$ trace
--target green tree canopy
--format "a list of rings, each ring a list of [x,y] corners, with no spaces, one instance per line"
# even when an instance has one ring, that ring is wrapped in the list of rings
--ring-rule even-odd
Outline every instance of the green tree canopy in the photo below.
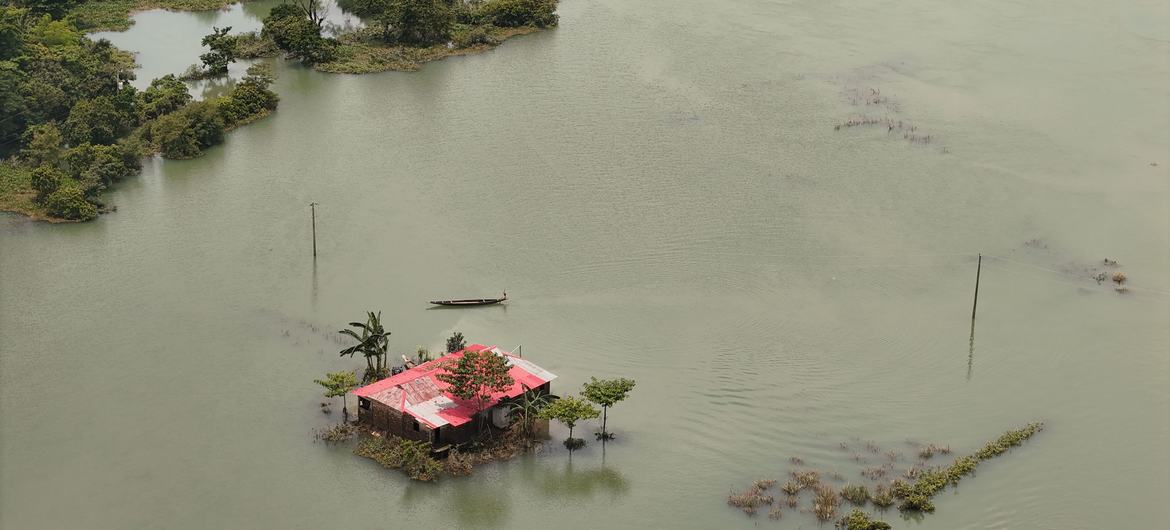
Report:
[[[477,414],[482,415],[487,401],[493,392],[501,392],[509,389],[515,382],[508,372],[510,367],[504,357],[486,349],[465,351],[458,359],[447,362],[444,367],[447,372],[436,375],[438,379],[450,385],[448,392],[461,399],[475,401]]]
[[[603,439],[612,439],[612,434],[607,432],[606,427],[608,408],[625,399],[635,386],[635,381],[623,378],[599,380],[592,376],[590,382],[584,383],[584,388],[581,394],[586,400],[603,407],[603,418],[602,429],[598,436]]]
[[[467,346],[463,334],[460,332],[456,331],[446,340],[446,349],[447,353],[453,353],[463,349]]]
[[[358,382],[354,373],[350,371],[344,371],[340,372],[331,372],[326,374],[326,379],[317,379],[313,381],[325,389],[324,397],[341,397],[343,405],[343,415],[348,416],[348,413],[345,402],[345,395],[358,386]]]
[[[448,41],[455,23],[454,12],[441,0],[389,0],[383,12],[376,17],[377,22],[382,25],[382,37],[386,42],[422,46],[427,46]]]
[[[566,441],[567,445],[573,438],[572,434],[576,423],[582,420],[597,418],[601,413],[586,401],[572,396],[568,396],[554,401],[542,409],[539,417],[546,419],[555,419],[569,428],[569,437]]]
[[[202,45],[208,47],[209,51],[201,55],[200,59],[209,73],[215,75],[227,74],[229,64],[235,62],[235,37],[228,35],[232,28],[229,26],[224,28],[213,27],[213,33],[206,36],[201,41]]]
[[[273,8],[265,20],[261,35],[272,38],[277,47],[303,62],[311,64],[330,61],[335,53],[336,41],[323,38],[320,33],[320,28],[301,7],[291,4],[282,4]]]
[[[503,27],[518,27],[522,26],[545,27],[557,25],[559,18],[556,12],[558,0],[490,0],[481,4],[475,12],[475,17],[487,23]]]

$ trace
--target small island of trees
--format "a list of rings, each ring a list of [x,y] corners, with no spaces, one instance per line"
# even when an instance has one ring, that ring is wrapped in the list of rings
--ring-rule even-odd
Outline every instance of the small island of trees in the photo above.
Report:
[[[425,347],[417,347],[414,360],[403,355],[404,367],[387,368],[390,332],[384,328],[378,312],[369,311],[364,322],[352,322],[340,332],[354,342],[339,352],[342,357],[363,356],[367,362],[361,384],[368,385],[415,368],[420,370],[385,383],[364,387],[355,393],[362,404],[358,420],[353,424],[344,397],[358,387],[357,370],[326,373],[325,378],[313,380],[327,398],[342,398],[342,421],[330,428],[313,431],[315,439],[337,444],[361,435],[353,452],[393,469],[400,469],[414,480],[433,480],[445,473],[454,476],[471,474],[475,465],[511,458],[542,446],[536,423],[541,420],[557,420],[570,430],[564,446],[573,452],[587,443],[572,434],[581,421],[597,418],[630,395],[636,382],[623,378],[603,380],[590,377],[579,396],[558,397],[549,393],[550,374],[535,379],[545,381],[539,390],[520,384],[512,377],[512,369],[521,362],[523,378],[535,378],[529,370],[541,371],[526,360],[479,345],[468,346],[462,334],[456,331],[446,342],[447,355],[434,361]],[[449,432],[440,439],[436,425],[444,425],[444,419],[426,419],[432,430],[419,430],[425,416],[404,415],[383,426],[385,416],[369,416],[389,409],[370,409],[370,400],[385,400],[385,392],[419,392],[429,386],[436,393],[431,377],[443,388],[433,398],[442,400],[443,393],[458,401],[446,401],[448,407],[460,402],[466,415],[462,427],[441,427],[463,429],[464,437],[448,438]],[[508,425],[488,421],[493,411],[507,412]],[[603,442],[613,439],[603,418],[597,438]],[[399,421],[414,422],[414,430],[395,431]],[[424,386],[406,390],[415,381],[424,381]],[[320,403],[326,414],[331,412],[329,402]]]

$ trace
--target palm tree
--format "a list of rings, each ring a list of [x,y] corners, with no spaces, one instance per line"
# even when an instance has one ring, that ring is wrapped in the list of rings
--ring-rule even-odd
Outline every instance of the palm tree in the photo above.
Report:
[[[361,334],[349,329],[340,330],[339,333],[349,336],[359,342],[355,345],[340,351],[340,356],[352,356],[356,353],[362,353],[367,362],[367,370],[364,376],[364,381],[375,380],[385,376],[387,372],[386,359],[388,348],[388,337],[392,333],[384,329],[380,321],[380,314],[369,311],[366,323],[350,322],[349,325],[360,330]]]

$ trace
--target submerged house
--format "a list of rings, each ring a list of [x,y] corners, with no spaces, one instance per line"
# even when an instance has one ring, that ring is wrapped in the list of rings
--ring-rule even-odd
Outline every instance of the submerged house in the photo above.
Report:
[[[360,421],[389,434],[409,439],[429,442],[435,447],[468,442],[476,433],[479,426],[476,416],[477,404],[474,400],[463,400],[447,392],[448,384],[436,377],[445,372],[446,363],[460,358],[464,351],[488,350],[503,357],[509,365],[509,374],[515,382],[507,391],[492,393],[483,410],[496,428],[508,426],[507,404],[524,393],[524,386],[537,394],[550,394],[550,382],[557,376],[524,359],[494,347],[473,344],[460,351],[448,354],[353,391],[359,400],[358,416]]]

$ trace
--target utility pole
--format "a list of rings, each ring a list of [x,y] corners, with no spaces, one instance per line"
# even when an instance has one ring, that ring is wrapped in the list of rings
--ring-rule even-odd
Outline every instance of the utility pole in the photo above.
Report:
[[[315,225],[315,206],[319,204],[315,202],[311,202],[310,205],[311,209],[312,227],[312,235],[313,253],[313,257],[316,258],[317,256],[316,232]]]
[[[977,304],[981,270],[981,252],[978,257],[977,271],[977,275],[975,287],[972,314],[972,329],[974,329],[974,323],[976,316]]]

